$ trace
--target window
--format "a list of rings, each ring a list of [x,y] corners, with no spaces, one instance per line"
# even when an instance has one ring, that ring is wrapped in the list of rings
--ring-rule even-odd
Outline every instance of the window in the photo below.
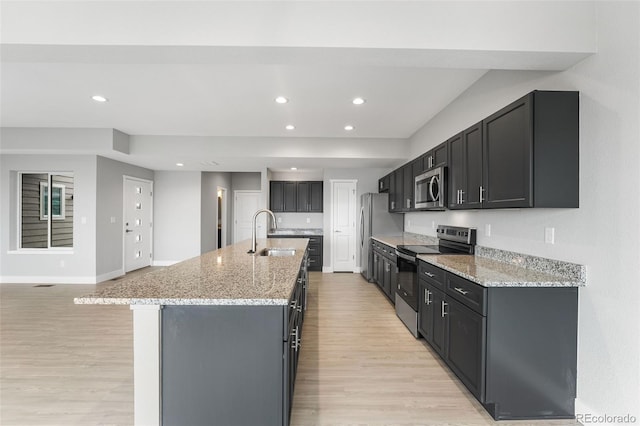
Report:
[[[73,248],[73,205],[74,183],[73,173],[21,173],[19,181],[20,189],[19,194],[20,248],[27,249]]]

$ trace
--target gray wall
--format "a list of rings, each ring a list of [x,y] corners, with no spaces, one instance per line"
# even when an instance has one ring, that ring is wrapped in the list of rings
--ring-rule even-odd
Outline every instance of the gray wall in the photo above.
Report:
[[[323,268],[328,268],[332,267],[331,239],[331,235],[330,231],[332,203],[331,196],[331,179],[357,179],[356,190],[357,201],[356,212],[356,218],[360,208],[360,198],[363,193],[372,192],[377,192],[378,179],[388,173],[390,169],[372,168],[364,168],[360,169],[324,169],[324,217]],[[360,247],[356,243],[356,267],[360,267]],[[359,222],[356,220],[356,236],[360,232],[359,227]]]
[[[96,212],[96,155],[1,155],[0,160],[0,240],[0,276],[3,282],[75,282],[90,283],[95,280],[96,270],[96,246],[95,242],[96,228],[95,220]],[[17,175],[19,171],[38,172],[68,172],[74,174],[74,226],[73,249],[65,253],[33,254],[15,251],[18,247],[17,234]]]
[[[156,171],[154,181],[154,264],[169,264],[200,255],[201,247],[201,172],[190,172]]]
[[[419,154],[533,89],[579,90],[580,97],[580,209],[523,209],[488,211],[413,213],[405,215],[405,229],[434,236],[431,222],[478,227],[478,244],[545,257],[575,262],[587,266],[587,285],[579,291],[578,395],[577,413],[630,413],[639,418],[640,382],[640,318],[638,307],[640,299],[639,239],[640,233],[640,170],[637,163],[640,158],[640,5],[636,2],[599,2],[594,5],[598,22],[598,52],[566,71],[556,73],[491,71],[427,124],[411,140],[412,156]],[[556,242],[552,245],[544,242],[545,227],[555,227]],[[491,224],[491,236],[485,234],[485,227]]]
[[[128,176],[150,180],[154,180],[154,171],[131,165],[103,157],[97,156],[96,229],[97,276],[111,275],[124,272],[123,257],[123,188],[124,176]],[[111,223],[111,216],[116,219],[115,223]]]
[[[210,172],[203,172],[201,178],[201,253],[217,249],[217,220],[218,216],[217,195],[217,189],[220,187],[227,189],[227,240],[225,246],[231,243],[232,222],[231,210],[232,202],[232,193],[231,189],[232,183],[232,173]]]

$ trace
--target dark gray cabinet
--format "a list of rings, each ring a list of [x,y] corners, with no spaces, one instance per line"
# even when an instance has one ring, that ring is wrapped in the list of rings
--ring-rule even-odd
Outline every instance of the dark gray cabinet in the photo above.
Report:
[[[444,142],[433,149],[422,155],[423,162],[422,167],[423,170],[427,170],[439,166],[446,166],[448,162],[448,143]]]
[[[378,186],[378,192],[381,193],[388,193],[390,190],[391,185],[390,182],[391,177],[391,173],[379,179]]]
[[[576,389],[578,289],[573,287],[484,287],[420,260],[418,266],[420,297],[418,317],[420,333],[462,382],[496,420],[515,419],[570,418],[574,417]]]
[[[391,212],[401,212],[404,194],[404,168],[400,168],[395,170],[392,174],[390,178],[389,210]]]
[[[323,212],[323,181],[303,181],[301,182],[297,182],[297,212]]]
[[[578,92],[533,91],[463,132],[461,139],[457,139],[450,144],[450,197],[449,208],[454,209],[548,207],[579,207],[579,165]]]
[[[299,355],[302,343],[302,330],[306,300],[307,275],[305,259],[302,263],[299,275],[287,305],[263,305],[259,306],[237,305],[197,306],[173,305],[164,306],[162,310],[161,371],[161,405],[163,425],[204,425],[208,424],[241,425],[288,425]]]
[[[270,181],[270,209],[275,212],[323,212],[323,181]]]
[[[481,208],[482,176],[483,178],[482,134],[482,123],[480,122],[457,135],[450,140],[449,185],[449,209],[464,209]]]
[[[307,250],[308,252],[308,271],[322,271],[323,263],[323,236],[321,235],[269,235],[269,238],[308,238],[309,242]]]
[[[418,173],[436,166],[447,165],[448,205],[450,209],[511,208],[541,207],[548,208],[579,208],[579,93],[570,91],[533,91],[419,157],[397,169],[389,175],[390,211],[396,212],[414,211],[413,180]],[[381,179],[380,184],[382,189],[385,184]],[[398,184],[398,176],[404,184]]]
[[[394,247],[375,241],[372,244],[373,258],[374,264],[373,268],[372,281],[377,284],[381,290],[389,299],[393,303],[395,303],[395,291],[397,284],[397,261]]]

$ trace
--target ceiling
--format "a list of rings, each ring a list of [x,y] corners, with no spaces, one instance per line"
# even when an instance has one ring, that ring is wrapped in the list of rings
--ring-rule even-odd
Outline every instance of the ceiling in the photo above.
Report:
[[[589,9],[565,7],[554,11],[565,27],[563,38],[541,32],[533,47],[531,36],[506,43],[499,34],[468,32],[465,37],[443,33],[450,21],[447,8],[438,2],[332,2],[331,6],[317,2],[197,2],[186,8],[179,2],[3,2],[0,124],[5,127],[114,128],[133,136],[130,155],[114,153],[113,158],[155,169],[175,169],[178,160],[191,170],[238,170],[285,169],[297,162],[307,168],[340,167],[392,167],[403,160],[407,148],[402,143],[490,69],[563,70],[592,53]],[[371,139],[385,139],[399,147],[394,153],[370,154]],[[514,10],[507,1],[500,10],[503,14],[545,14],[541,6]],[[432,22],[428,35],[414,14],[422,11]],[[328,141],[347,143],[354,149],[346,156]],[[300,151],[301,141],[328,149],[320,155],[312,149]],[[90,97],[101,94],[109,100],[99,104]],[[366,99],[362,106],[351,103],[356,96]],[[289,98],[285,105],[275,102],[277,96]],[[245,151],[237,152],[237,141],[241,140]],[[497,24],[514,25],[508,20],[498,20]],[[576,21],[572,31],[566,19]],[[478,16],[473,9],[463,16]],[[268,155],[276,149],[284,155]]]

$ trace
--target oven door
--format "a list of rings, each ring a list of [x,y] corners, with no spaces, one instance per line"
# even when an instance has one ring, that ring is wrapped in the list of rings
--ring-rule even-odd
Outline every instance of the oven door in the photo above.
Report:
[[[445,171],[444,167],[437,167],[415,177],[415,207],[418,209],[445,209]]]
[[[418,294],[417,271],[417,264],[415,258],[396,251],[397,257],[397,261],[398,273],[397,277],[398,281],[398,286],[396,292],[397,296],[401,297],[416,313],[418,309]]]

